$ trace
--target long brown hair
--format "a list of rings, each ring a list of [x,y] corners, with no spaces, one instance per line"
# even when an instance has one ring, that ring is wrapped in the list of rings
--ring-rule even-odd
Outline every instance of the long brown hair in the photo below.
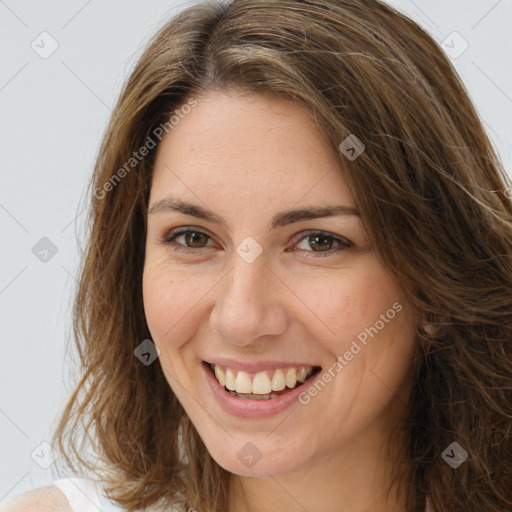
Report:
[[[95,471],[107,485],[107,493],[129,511],[152,505],[177,503],[204,512],[226,512],[230,475],[213,460],[165,379],[159,364],[143,365],[134,355],[134,349],[150,335],[143,311],[142,288],[147,205],[156,148],[135,163],[129,159],[155,135],[183,105],[207,91],[236,89],[254,93],[268,93],[299,102],[310,110],[337,154],[378,257],[404,288],[418,313],[432,320],[437,330],[429,335],[418,326],[414,381],[403,435],[412,472],[407,474],[407,508],[412,511],[418,506],[418,496],[428,494],[436,512],[499,512],[512,509],[512,208],[506,188],[511,184],[490,144],[461,81],[438,45],[415,23],[378,0],[235,0],[223,3],[206,3],[187,8],[163,27],[148,46],[123,89],[102,142],[90,187],[89,231],[74,308],[74,334],[84,372],[61,417],[54,439],[72,469]],[[351,133],[365,144],[365,152],[351,162],[336,148]],[[467,460],[454,470],[441,455],[455,441],[469,454]],[[95,457],[84,455],[87,446]]]

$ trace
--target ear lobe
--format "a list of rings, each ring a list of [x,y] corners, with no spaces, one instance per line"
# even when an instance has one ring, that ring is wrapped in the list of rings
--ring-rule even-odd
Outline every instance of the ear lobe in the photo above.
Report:
[[[437,329],[437,327],[435,324],[435,317],[433,313],[429,313],[428,315],[423,315],[423,321],[422,326],[424,331],[427,335],[431,335],[435,333]]]

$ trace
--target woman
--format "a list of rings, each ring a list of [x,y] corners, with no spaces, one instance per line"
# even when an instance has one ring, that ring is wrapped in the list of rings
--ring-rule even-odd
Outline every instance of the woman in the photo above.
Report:
[[[25,496],[24,502],[71,510],[73,485],[82,485],[88,501],[122,510],[257,511],[452,511],[493,512],[512,510],[511,475],[512,379],[512,233],[509,182],[455,71],[435,42],[413,22],[377,0],[235,0],[222,5],[203,4],[185,10],[162,29],[141,58],[122,93],[102,145],[92,182],[91,231],[75,305],[75,331],[85,373],[63,414],[54,441],[75,471],[98,479],[55,482],[64,493],[47,497],[54,487]],[[81,439],[91,440],[88,457]]]

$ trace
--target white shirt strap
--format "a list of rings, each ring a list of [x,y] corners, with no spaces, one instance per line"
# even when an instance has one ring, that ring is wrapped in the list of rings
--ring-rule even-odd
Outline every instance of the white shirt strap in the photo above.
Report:
[[[102,511],[96,486],[94,480],[79,478],[65,478],[63,479],[55,480],[54,485],[60,489],[65,495],[70,505],[73,512],[100,512]]]

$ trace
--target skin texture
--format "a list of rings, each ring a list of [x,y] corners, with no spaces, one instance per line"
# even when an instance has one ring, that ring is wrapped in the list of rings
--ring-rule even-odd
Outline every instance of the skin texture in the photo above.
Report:
[[[32,490],[10,500],[6,503],[0,503],[0,512],[73,512],[64,494],[56,486],[48,486]]]
[[[289,101],[263,95],[213,92],[197,97],[198,105],[164,137],[158,150],[148,207],[169,195],[210,209],[225,220],[226,227],[174,211],[149,213],[143,285],[145,314],[153,339],[160,351],[159,361],[168,381],[216,462],[234,475],[229,510],[404,511],[403,504],[393,495],[385,501],[391,463],[386,449],[390,430],[400,417],[408,389],[415,343],[415,316],[405,294],[377,259],[360,217],[346,215],[303,221],[270,230],[271,218],[279,211],[307,206],[356,205],[335,154],[308,112]],[[397,302],[402,307],[323,389],[306,404],[295,403],[277,416],[265,419],[244,419],[226,414],[215,400],[202,372],[201,361],[221,356],[241,361],[277,360],[318,365],[326,372],[349,348],[360,333],[372,326]],[[172,228],[189,227],[206,235],[180,236],[173,241],[182,247],[196,247],[193,253],[182,253],[161,242]],[[238,255],[235,248],[247,237],[255,238],[263,252],[250,264]],[[248,469],[236,455],[248,441],[254,444],[263,456],[255,465]],[[353,246],[340,248],[336,239],[314,240],[308,229],[349,240]],[[247,500],[241,502],[242,488]]]

